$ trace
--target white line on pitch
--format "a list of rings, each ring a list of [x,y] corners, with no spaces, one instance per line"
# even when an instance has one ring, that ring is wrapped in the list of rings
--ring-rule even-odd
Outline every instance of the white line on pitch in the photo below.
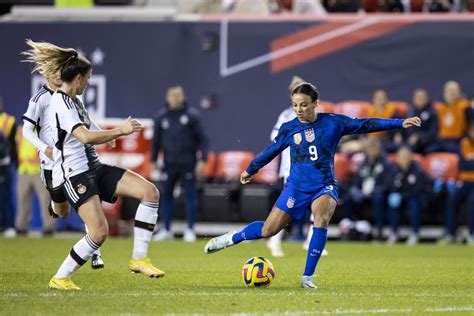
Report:
[[[363,20],[314,37],[303,41],[254,58],[248,60],[229,67],[227,67],[228,39],[228,20],[221,21],[221,44],[220,54],[222,55],[225,51],[225,56],[221,56],[220,57],[220,66],[221,76],[226,77],[249,69],[270,61],[296,52],[311,46],[322,43],[329,40],[349,33],[375,23],[379,22],[379,18],[372,17]]]

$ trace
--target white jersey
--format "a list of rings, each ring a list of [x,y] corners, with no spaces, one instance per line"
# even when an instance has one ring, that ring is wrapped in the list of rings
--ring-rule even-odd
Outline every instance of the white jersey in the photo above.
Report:
[[[47,120],[49,109],[50,100],[54,92],[45,85],[31,98],[26,112],[23,116],[23,120],[28,122],[34,125],[37,133],[38,137],[44,144],[33,143],[38,150],[41,164],[41,169],[46,170],[52,170],[54,162],[45,155],[44,150],[40,150],[40,146],[45,144],[49,147],[54,147],[54,143],[52,139],[52,131]]]
[[[290,152],[290,148],[288,146],[280,155],[280,160],[279,177],[283,178],[285,183],[290,174],[291,162]],[[292,107],[286,109],[280,114],[271,134],[271,141],[273,141],[277,135],[280,128],[282,124],[294,119],[296,116]]]
[[[68,179],[73,176],[95,168],[101,164],[93,145],[81,143],[72,133],[78,127],[82,125],[89,129],[92,123],[88,114],[82,102],[78,97],[75,101],[62,91],[58,90],[52,96],[50,102],[51,109],[49,113],[48,121],[52,129],[52,136],[54,143],[53,185],[55,188],[61,185]]]

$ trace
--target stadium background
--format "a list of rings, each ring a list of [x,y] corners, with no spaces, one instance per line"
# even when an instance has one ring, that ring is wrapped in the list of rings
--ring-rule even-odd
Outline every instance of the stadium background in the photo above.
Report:
[[[68,22],[46,17],[40,14],[26,18],[19,10],[11,21],[5,19],[0,25],[0,36],[6,45],[2,48],[0,90],[5,106],[5,111],[20,119],[30,95],[39,88],[40,81],[37,76],[31,77],[29,66],[21,63],[19,52],[25,49],[24,38],[30,38],[75,47],[92,61],[94,67],[92,83],[85,97],[89,111],[106,126],[121,117],[132,115],[149,121],[163,105],[166,88],[172,84],[180,84],[184,87],[189,105],[200,108],[205,128],[210,140],[210,149],[217,153],[237,150],[257,153],[269,143],[269,133],[280,112],[289,105],[287,85],[294,74],[316,84],[320,88],[322,100],[332,102],[337,113],[338,105],[351,100],[370,101],[372,92],[378,88],[386,89],[391,100],[410,103],[413,89],[426,88],[434,101],[442,101],[442,86],[448,79],[457,81],[469,97],[474,89],[471,70],[474,64],[471,54],[474,48],[474,18],[468,14],[433,15],[373,14],[362,16],[336,14],[322,17],[288,16],[259,17],[204,15],[182,20],[151,22],[150,18],[136,17],[117,22],[113,17],[107,23],[72,12]],[[121,149],[148,155],[149,141],[137,145],[131,138]],[[105,161],[126,163],[132,158],[120,154],[120,150],[103,153]],[[145,156],[128,166],[148,174],[147,160]],[[269,183],[275,181],[276,163],[270,167]],[[37,228],[40,224],[38,216],[33,217],[32,227]],[[176,212],[178,218],[183,215],[182,203]],[[436,224],[440,224],[441,214],[437,214]],[[143,137],[151,137],[149,130]],[[350,115],[355,113],[341,111]]]

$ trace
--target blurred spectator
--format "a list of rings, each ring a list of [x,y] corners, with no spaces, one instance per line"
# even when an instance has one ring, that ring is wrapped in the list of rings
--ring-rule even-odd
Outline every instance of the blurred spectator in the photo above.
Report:
[[[6,237],[11,237],[15,235],[14,222],[14,214],[12,196],[12,166],[18,166],[18,161],[17,152],[16,147],[15,132],[17,128],[14,117],[4,112],[2,99],[0,97],[0,228]]]
[[[418,236],[420,225],[420,212],[422,201],[421,197],[425,184],[426,177],[418,163],[412,159],[412,155],[411,151],[408,147],[404,146],[397,151],[396,158],[393,168],[388,172],[386,176],[388,195],[389,219],[391,230],[389,237],[387,241],[390,245],[398,241],[398,230],[400,214],[403,206],[408,207],[410,226],[411,224],[412,231],[407,240],[407,244],[412,245],[418,243]]]
[[[326,11],[320,0],[294,0],[293,8],[292,12],[296,14],[326,14]]]
[[[358,11],[360,7],[359,0],[323,0],[323,4],[327,12],[356,12]]]
[[[354,219],[353,209],[360,209],[363,204],[370,204],[375,212],[375,221],[377,229],[377,238],[381,239],[384,222],[384,217],[386,202],[385,181],[385,175],[390,167],[382,150],[382,146],[380,140],[376,138],[372,138],[365,141],[365,158],[358,170],[351,178],[349,186],[350,186],[348,194],[344,199],[343,209],[345,218]]]
[[[54,230],[54,220],[49,214],[48,208],[49,200],[49,194],[42,182],[40,175],[40,160],[36,148],[23,137],[22,130],[19,126],[17,133],[18,155],[18,167],[17,190],[18,212],[16,220],[16,230],[18,234],[24,235],[27,234],[29,222],[31,218],[31,213],[33,196],[33,192],[36,192],[40,205],[43,228],[43,235],[51,235]]]
[[[396,108],[394,104],[390,102],[386,91],[382,89],[378,89],[373,92],[372,103],[372,107],[369,108],[367,115],[368,117],[385,118],[394,118],[396,115]],[[383,145],[391,147],[391,142],[398,144],[402,142],[402,137],[399,131],[394,130],[389,132],[381,132],[371,133],[366,136],[370,138],[377,137],[381,137]]]
[[[186,104],[184,92],[181,86],[171,86],[167,92],[167,101],[166,108],[160,111],[154,122],[154,131],[151,161],[154,169],[159,151],[163,151],[164,159],[163,175],[164,179],[163,190],[161,190],[161,209],[164,221],[164,227],[154,236],[154,240],[161,240],[172,239],[171,224],[173,208],[173,191],[179,177],[184,185],[185,192],[187,221],[188,226],[184,234],[183,240],[191,242],[196,240],[194,225],[197,208],[197,194],[195,174],[201,172],[207,159],[208,151],[208,141],[206,136],[197,111]],[[197,160],[198,150],[202,156]]]
[[[378,10],[376,11],[383,12],[410,12],[411,10],[410,5],[410,1],[404,0],[380,0],[378,3]]]
[[[459,163],[459,168],[460,172],[459,176],[460,182],[458,186],[454,191],[450,193],[448,198],[445,216],[446,235],[442,240],[446,242],[454,242],[456,222],[456,216],[460,209],[462,202],[466,201],[469,235],[467,239],[468,244],[474,244],[474,125],[471,125],[468,131],[468,136],[462,139],[461,144],[461,151]]]
[[[441,103],[437,108],[439,127],[439,140],[426,148],[426,152],[459,152],[459,147],[460,139],[465,135],[467,128],[467,119],[469,110],[469,101],[462,96],[461,88],[457,82],[453,81],[448,81],[444,86],[444,103]]]
[[[464,5],[463,0],[426,0],[425,3],[423,10],[425,12],[434,12],[438,13],[447,12],[462,12],[464,8]]]
[[[424,153],[427,146],[435,142],[438,136],[438,117],[436,111],[432,106],[427,91],[423,89],[418,89],[414,91],[412,100],[413,104],[413,116],[419,116],[422,122],[421,128],[415,129],[406,129],[404,136],[405,141],[412,149],[414,151],[418,153]]]
[[[263,15],[267,15],[271,13],[269,1],[265,0],[235,0],[233,1],[225,1],[222,6],[228,11],[238,14],[248,14]]]

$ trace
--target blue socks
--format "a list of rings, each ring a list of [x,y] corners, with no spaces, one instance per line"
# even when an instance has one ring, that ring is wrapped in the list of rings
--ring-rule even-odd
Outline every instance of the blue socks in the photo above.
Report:
[[[251,223],[244,228],[239,232],[235,233],[232,237],[232,240],[234,244],[238,244],[244,240],[250,240],[261,239],[262,237],[262,229],[264,225],[264,221],[256,221]]]
[[[313,234],[309,246],[306,264],[303,276],[313,276],[318,262],[321,255],[325,247],[327,239],[327,228],[317,227],[313,227]]]

